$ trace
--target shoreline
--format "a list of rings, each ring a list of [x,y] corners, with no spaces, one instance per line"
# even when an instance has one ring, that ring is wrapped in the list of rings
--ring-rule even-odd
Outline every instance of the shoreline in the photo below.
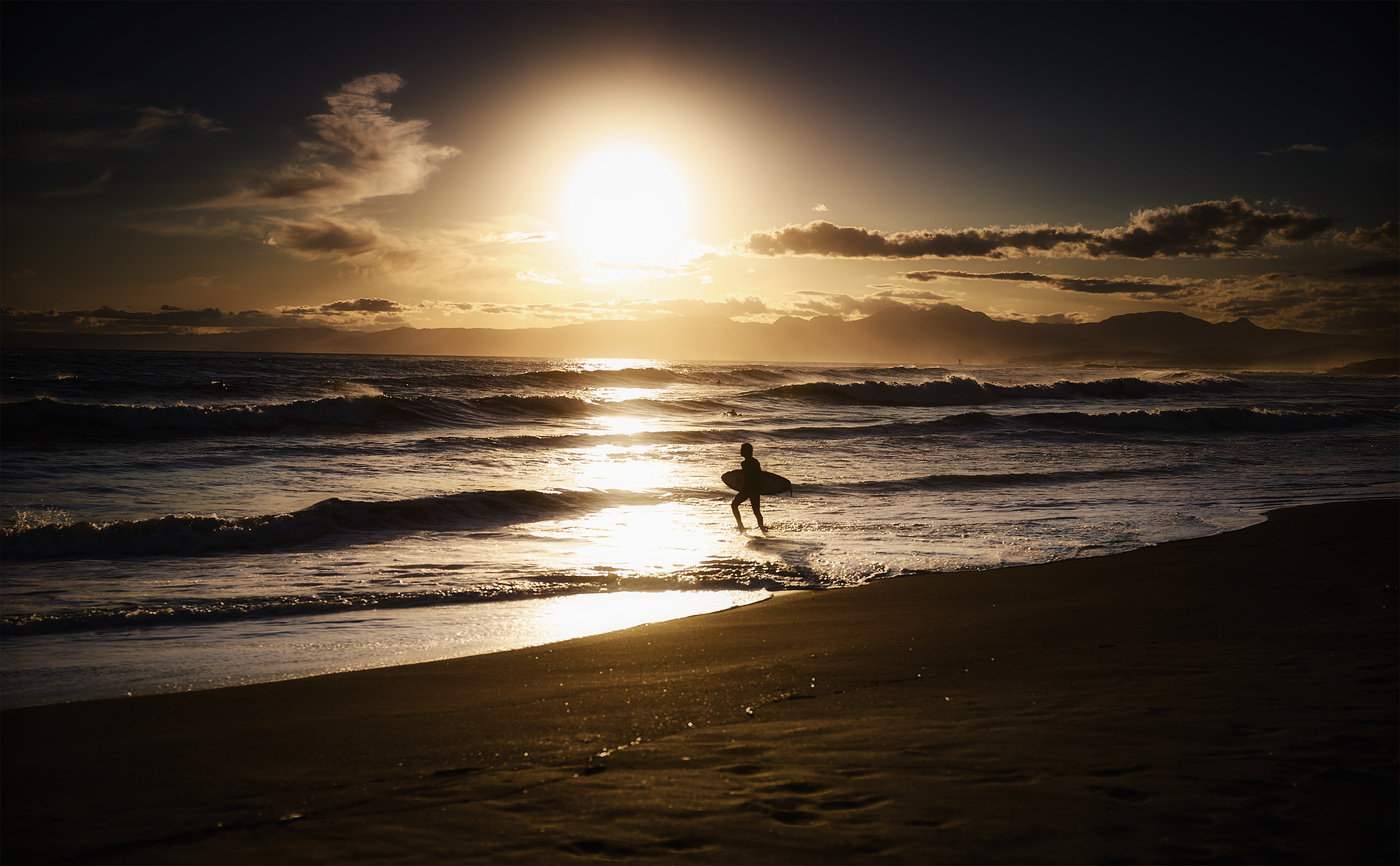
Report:
[[[522,650],[206,691],[3,710],[4,859],[8,862],[563,862],[633,858],[648,862],[1394,862],[1397,858],[1397,500],[1390,499],[1285,508],[1244,529],[1111,555],[984,571],[907,575],[848,589],[780,595],[755,605]]]
[[[10,638],[3,645],[6,673],[4,709],[164,694],[177,694],[474,656],[544,645],[683,616],[694,616],[757,602],[765,591],[728,590],[643,592],[620,590],[453,606],[349,611],[228,622],[223,629],[198,622],[192,629],[179,624],[158,625],[159,640],[123,640],[124,635],[61,648],[63,662],[56,661],[53,645],[71,637],[65,634]]]

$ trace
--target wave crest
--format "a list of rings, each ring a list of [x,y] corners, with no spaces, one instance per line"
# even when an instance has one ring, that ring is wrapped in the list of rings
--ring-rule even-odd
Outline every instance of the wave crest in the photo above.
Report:
[[[107,523],[23,521],[0,531],[0,558],[9,560],[76,559],[111,556],[188,556],[219,552],[265,552],[313,544],[328,537],[355,534],[374,536],[425,530],[468,529],[515,524],[632,501],[649,501],[638,495],[614,491],[548,491],[514,490],[465,493],[392,501],[353,501],[331,498],[293,513],[232,518],[187,514]]]
[[[983,382],[968,377],[952,376],[947,379],[916,384],[892,384],[881,381],[854,383],[819,382],[785,385],[762,392],[766,396],[785,397],[845,404],[925,406],[951,406],[978,405],[1016,400],[1131,400],[1184,395],[1194,393],[1217,393],[1247,388],[1241,381],[1228,377],[1207,377],[1181,381],[1162,381],[1129,377],[1083,382],[1061,381],[1050,384],[1009,385]]]

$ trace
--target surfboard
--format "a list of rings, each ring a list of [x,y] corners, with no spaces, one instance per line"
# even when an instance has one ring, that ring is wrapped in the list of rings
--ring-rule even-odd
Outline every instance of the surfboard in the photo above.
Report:
[[[773,495],[791,492],[792,486],[789,480],[779,475],[765,471],[760,473],[758,493],[762,495]],[[721,477],[724,484],[730,488],[737,491],[743,487],[743,471],[736,469],[724,473]]]

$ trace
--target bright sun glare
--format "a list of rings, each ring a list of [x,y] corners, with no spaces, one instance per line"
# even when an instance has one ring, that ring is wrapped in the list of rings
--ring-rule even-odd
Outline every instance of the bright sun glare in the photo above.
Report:
[[[665,158],[650,149],[621,144],[593,153],[575,169],[564,191],[563,212],[567,239],[585,258],[597,262],[622,263],[658,263],[672,256],[684,239],[689,217],[689,199],[683,178]]]

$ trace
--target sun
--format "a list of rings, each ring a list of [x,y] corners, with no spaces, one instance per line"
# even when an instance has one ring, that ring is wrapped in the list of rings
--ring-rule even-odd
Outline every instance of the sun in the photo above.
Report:
[[[657,263],[672,257],[683,242],[688,227],[690,204],[685,182],[674,166],[665,157],[647,148],[631,145],[615,145],[593,152],[573,170],[562,197],[565,238],[586,260],[601,263]]]

